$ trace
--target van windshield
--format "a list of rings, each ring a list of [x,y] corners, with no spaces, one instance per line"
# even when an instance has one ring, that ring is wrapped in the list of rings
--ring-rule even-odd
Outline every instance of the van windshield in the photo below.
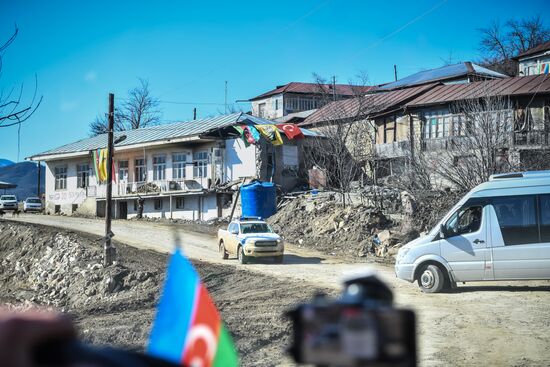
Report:
[[[16,197],[12,195],[2,195],[0,198],[0,200],[16,200]]]
[[[40,199],[27,199],[27,203],[37,203],[37,204],[41,203]]]

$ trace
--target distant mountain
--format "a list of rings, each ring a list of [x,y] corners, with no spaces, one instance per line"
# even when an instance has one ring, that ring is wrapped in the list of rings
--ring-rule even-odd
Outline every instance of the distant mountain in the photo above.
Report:
[[[17,184],[17,188],[13,189],[7,189],[5,193],[17,195],[18,200],[23,200],[28,197],[37,195],[37,163],[25,161],[26,162],[15,163],[5,166],[0,166],[0,181]],[[41,185],[41,193],[44,193],[45,166],[42,166],[40,179]],[[4,193],[4,189],[0,189],[0,194]]]
[[[0,159],[0,168],[3,167],[8,166],[14,164],[14,162],[6,159]]]

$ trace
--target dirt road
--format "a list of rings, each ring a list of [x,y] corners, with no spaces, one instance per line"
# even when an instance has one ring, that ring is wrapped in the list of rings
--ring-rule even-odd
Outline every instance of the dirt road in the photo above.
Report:
[[[417,290],[416,286],[395,279],[391,268],[373,264],[349,264],[340,260],[290,246],[283,265],[262,264],[238,265],[235,260],[224,261],[219,258],[215,239],[210,235],[188,232],[173,224],[156,222],[113,221],[113,230],[117,241],[140,248],[151,249],[167,253],[173,246],[174,233],[178,233],[186,253],[190,258],[213,263],[234,264],[236,271],[258,272],[280,278],[290,278],[323,287],[338,287],[341,276],[346,272],[369,267],[375,270],[393,289],[399,306],[413,308],[417,313],[418,319],[419,359],[422,366],[459,365],[463,366],[482,365],[546,366],[550,360],[550,281],[538,281],[515,283],[479,283],[459,287],[457,292],[444,294],[426,295]],[[23,221],[85,232],[101,236],[105,225],[100,220],[79,218],[35,215],[22,215],[15,221]]]

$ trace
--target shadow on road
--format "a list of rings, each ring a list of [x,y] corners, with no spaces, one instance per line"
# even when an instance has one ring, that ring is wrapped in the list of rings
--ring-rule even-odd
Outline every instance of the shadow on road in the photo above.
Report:
[[[271,258],[262,259],[260,258],[252,260],[254,264],[260,264],[258,263],[265,264],[282,265],[305,264],[319,264],[325,259],[318,257],[311,257],[301,256],[293,254],[284,254],[284,262],[281,264],[274,262]]]
[[[517,286],[508,285],[504,286],[464,286],[456,288],[448,293],[454,293],[479,292],[550,292],[550,286],[529,286],[519,285]]]

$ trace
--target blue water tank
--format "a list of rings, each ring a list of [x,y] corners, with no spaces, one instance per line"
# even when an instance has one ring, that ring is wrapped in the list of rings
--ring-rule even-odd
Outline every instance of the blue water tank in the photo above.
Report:
[[[254,181],[241,187],[241,192],[242,214],[244,216],[258,217],[259,216],[265,219],[276,213],[276,188],[273,183],[258,181]]]

